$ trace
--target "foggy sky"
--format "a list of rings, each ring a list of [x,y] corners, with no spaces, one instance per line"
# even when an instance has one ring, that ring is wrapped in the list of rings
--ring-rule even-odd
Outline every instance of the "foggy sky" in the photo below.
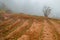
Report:
[[[41,16],[43,15],[43,11],[42,11],[44,6],[48,6],[51,7],[52,10],[50,15],[48,16],[50,17],[59,18],[60,20],[60,0],[0,0],[2,2],[11,10],[14,12],[18,12],[18,13],[22,12],[28,14]],[[0,6],[1,6],[1,5],[0,4]]]

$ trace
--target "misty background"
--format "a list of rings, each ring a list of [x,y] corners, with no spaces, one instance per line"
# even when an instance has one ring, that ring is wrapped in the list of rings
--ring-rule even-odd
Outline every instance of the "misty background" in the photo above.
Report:
[[[44,16],[43,11],[43,7],[45,6],[49,6],[52,10],[51,9],[51,14],[48,16],[52,18],[56,18],[60,19],[60,0],[0,0],[0,8],[4,7],[3,6],[2,2],[3,3],[4,3],[6,7],[7,8],[11,10],[12,12],[17,13],[23,13],[33,15]]]

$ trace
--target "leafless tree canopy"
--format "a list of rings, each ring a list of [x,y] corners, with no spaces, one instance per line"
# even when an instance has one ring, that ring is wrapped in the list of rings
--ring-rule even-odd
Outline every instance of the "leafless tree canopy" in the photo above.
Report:
[[[1,3],[0,8],[0,20],[4,20],[4,17],[2,15],[5,13],[11,13],[12,12],[4,3],[0,2]]]
[[[48,16],[51,12],[51,11],[50,7],[45,6],[43,9],[44,16],[47,17],[48,17]]]
[[[2,10],[9,13],[10,12],[12,12],[4,3],[0,2],[1,6],[0,7],[0,12]]]

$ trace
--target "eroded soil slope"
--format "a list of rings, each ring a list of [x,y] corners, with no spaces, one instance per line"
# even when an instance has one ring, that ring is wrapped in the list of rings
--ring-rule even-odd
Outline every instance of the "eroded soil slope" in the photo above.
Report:
[[[6,16],[6,14],[2,15],[3,18],[4,16],[4,20],[0,22],[0,40],[60,40],[60,21],[59,23],[60,20],[56,21],[58,19],[55,20],[47,18],[47,19],[44,17],[33,16],[22,14],[9,14],[10,16]],[[1,20],[1,19],[0,18],[0,20]],[[8,15],[8,14],[7,14],[7,15]]]

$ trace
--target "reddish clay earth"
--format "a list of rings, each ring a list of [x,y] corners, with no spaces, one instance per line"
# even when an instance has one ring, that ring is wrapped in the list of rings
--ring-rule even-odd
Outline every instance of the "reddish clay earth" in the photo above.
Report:
[[[4,21],[0,22],[0,40],[60,40],[60,21],[59,23],[60,20],[48,18],[47,19],[44,17],[33,16],[22,14],[10,14],[10,16],[8,16],[5,18],[6,13],[5,15],[4,13],[3,17],[6,19]],[[8,15],[8,14],[7,13],[7,15]]]

